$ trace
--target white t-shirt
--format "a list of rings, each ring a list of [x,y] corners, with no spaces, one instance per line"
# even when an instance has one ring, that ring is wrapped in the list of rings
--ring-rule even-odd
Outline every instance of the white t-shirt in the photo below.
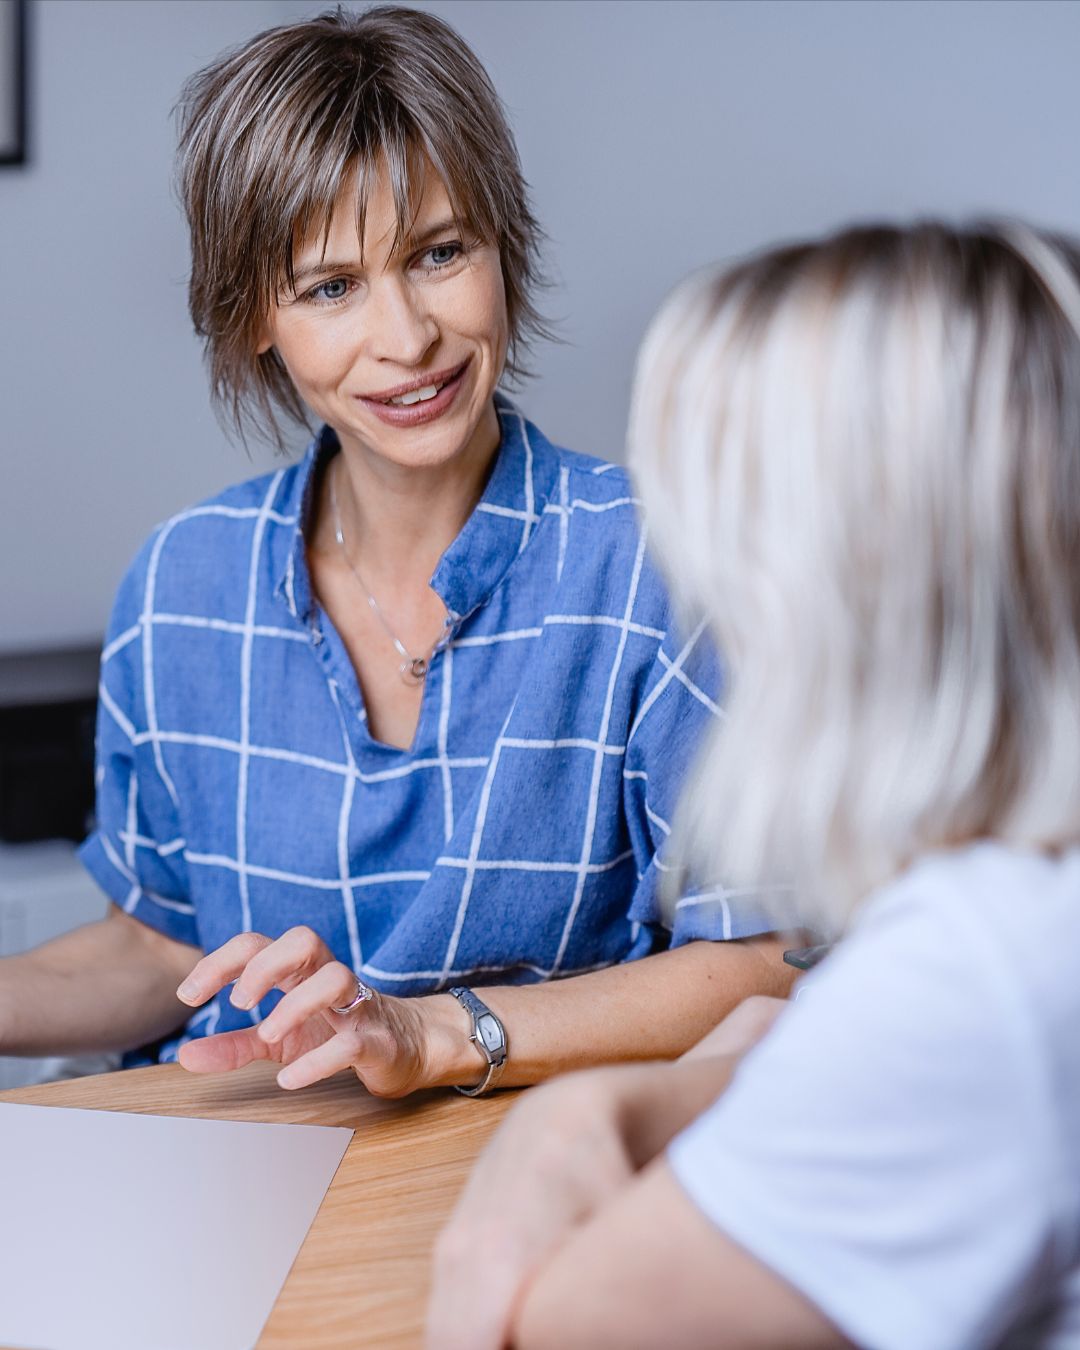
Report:
[[[800,996],[741,1067],[727,1093],[671,1145],[668,1159],[686,1192],[717,1227],[800,1291],[857,1344],[877,1350],[960,1350],[1003,1346],[1060,1350],[1080,1348],[1080,850],[1058,859],[986,843],[927,857],[867,902],[851,934],[803,984]]]

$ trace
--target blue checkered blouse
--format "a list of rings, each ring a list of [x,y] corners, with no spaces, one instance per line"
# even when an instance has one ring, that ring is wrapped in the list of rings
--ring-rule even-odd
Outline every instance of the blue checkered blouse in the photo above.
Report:
[[[716,706],[717,671],[703,638],[674,636],[668,597],[647,555],[626,473],[616,466],[558,449],[500,397],[501,447],[483,497],[431,579],[452,617],[451,641],[432,659],[413,747],[396,749],[370,737],[357,680],[342,641],[312,591],[303,544],[318,464],[337,451],[336,437],[325,429],[299,464],[234,488],[169,520],[153,534],[122,581],[103,655],[98,732],[98,826],[81,850],[85,864],[117,906],[175,939],[210,951],[243,929],[275,936],[301,922],[318,931],[337,955],[380,991],[421,995],[456,983],[531,982],[592,970],[696,938],[731,938],[762,930],[761,917],[719,890],[681,902],[672,933],[662,924],[657,895],[662,850],[682,777]],[[270,1011],[275,994],[250,1014],[231,1007],[224,993],[196,1013],[161,1055],[172,1059],[181,1040],[245,1025]]]

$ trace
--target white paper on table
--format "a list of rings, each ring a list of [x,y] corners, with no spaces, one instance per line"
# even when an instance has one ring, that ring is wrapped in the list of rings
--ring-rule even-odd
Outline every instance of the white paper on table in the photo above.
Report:
[[[45,1350],[249,1350],[256,1342],[354,1131],[347,1128],[223,1121],[0,1103],[0,1345]]]

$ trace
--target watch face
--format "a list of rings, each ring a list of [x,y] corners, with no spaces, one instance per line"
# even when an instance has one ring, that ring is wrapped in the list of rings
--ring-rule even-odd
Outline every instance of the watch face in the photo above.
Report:
[[[503,1044],[503,1039],[499,1025],[493,1017],[485,1014],[477,1018],[476,1030],[483,1044],[487,1050],[493,1052],[501,1048]]]

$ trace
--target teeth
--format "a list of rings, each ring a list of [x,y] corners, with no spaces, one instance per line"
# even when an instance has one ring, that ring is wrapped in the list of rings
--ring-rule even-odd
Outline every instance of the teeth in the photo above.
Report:
[[[389,402],[394,405],[401,406],[408,406],[421,401],[427,401],[435,397],[439,389],[433,384],[416,390],[410,391],[403,395],[391,398]]]

